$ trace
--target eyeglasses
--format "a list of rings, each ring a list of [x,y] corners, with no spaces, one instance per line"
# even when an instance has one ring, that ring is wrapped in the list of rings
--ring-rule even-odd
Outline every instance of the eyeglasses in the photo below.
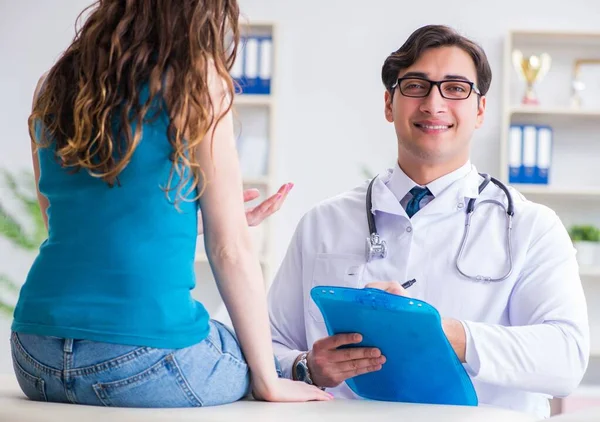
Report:
[[[455,80],[451,79],[440,81],[432,81],[427,79],[414,77],[399,78],[395,84],[391,87],[393,91],[398,86],[402,95],[407,97],[418,98],[424,98],[429,95],[433,86],[437,86],[441,96],[446,99],[455,100],[463,100],[468,98],[473,90],[477,95],[481,94],[474,82],[462,80]]]

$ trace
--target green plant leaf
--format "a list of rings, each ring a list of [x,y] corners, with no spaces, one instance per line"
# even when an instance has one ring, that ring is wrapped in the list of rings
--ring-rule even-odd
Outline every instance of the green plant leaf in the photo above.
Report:
[[[361,176],[367,179],[371,179],[374,177],[374,173],[373,172],[367,165],[363,164],[361,167]]]
[[[24,211],[27,215],[33,226],[31,231],[26,231],[22,224],[7,212],[0,202],[0,236],[5,237],[17,247],[29,251],[37,249],[43,240],[47,237],[47,233],[45,225],[37,199],[35,181],[33,175],[29,172],[23,172],[18,179],[14,176],[5,170],[0,170],[0,174],[4,179],[4,185],[7,186],[12,196],[20,201]],[[20,288],[5,275],[0,275],[0,290],[15,294],[19,293]],[[0,315],[4,314],[9,317],[12,317],[14,310],[14,306],[5,302],[0,297]],[[26,187],[26,189],[20,189],[20,185]]]
[[[583,241],[594,242],[600,242],[600,229],[592,225],[573,225],[569,230],[569,234],[573,242]]]
[[[27,248],[30,243],[21,226],[0,204],[0,235],[6,238],[17,246],[23,248]]]
[[[14,311],[14,307],[10,305],[6,304],[2,302],[2,299],[0,299],[0,315],[4,314],[6,316],[10,318],[12,318]]]
[[[19,293],[19,287],[5,275],[1,274],[3,275],[0,275],[0,287],[4,290],[14,293]]]
[[[5,180],[5,182],[10,190],[15,194],[18,190],[18,185],[16,179],[11,173],[6,170],[2,169],[1,171],[2,175]]]
[[[39,248],[40,244],[46,239],[48,234],[46,228],[45,224],[39,205],[37,198],[33,199],[28,199],[25,203],[25,208],[32,221],[34,229],[30,239],[29,246],[28,250],[35,249]]]
[[[1,274],[0,277],[0,290],[8,291],[17,295],[19,291],[19,287],[14,283],[5,275]],[[0,318],[4,314],[5,316],[12,317],[14,310],[14,306],[4,302],[2,298],[0,298]]]
[[[14,197],[20,201],[25,211],[33,224],[33,230],[29,233],[25,230],[23,226],[8,213],[4,207],[0,203],[0,235],[8,239],[19,248],[27,250],[36,250],[47,236],[46,229],[37,198],[35,194],[26,195],[20,192],[18,180],[11,174],[5,170],[0,170],[0,172],[3,176],[6,184]],[[32,174],[28,172],[23,172],[19,180],[25,180],[32,192],[35,192],[35,182]]]

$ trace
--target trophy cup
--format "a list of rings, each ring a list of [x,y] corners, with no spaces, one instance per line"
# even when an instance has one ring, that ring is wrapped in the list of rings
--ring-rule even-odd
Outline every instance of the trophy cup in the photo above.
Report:
[[[515,50],[512,55],[514,68],[522,79],[526,81],[526,90],[522,100],[522,104],[527,105],[538,105],[539,101],[533,88],[534,84],[539,81],[545,76],[549,69],[551,64],[551,59],[549,55],[545,53],[538,56],[532,55],[528,57],[524,57],[521,51]]]
[[[585,84],[581,77],[581,67],[585,65],[600,65],[600,59],[577,59],[574,64],[573,71],[573,78],[571,84],[571,106],[574,108],[580,108],[583,104],[582,93],[586,88]]]

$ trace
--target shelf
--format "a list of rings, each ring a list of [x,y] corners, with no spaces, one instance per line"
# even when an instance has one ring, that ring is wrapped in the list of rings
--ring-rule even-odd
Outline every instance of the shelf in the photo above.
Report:
[[[235,106],[242,106],[246,105],[255,106],[271,106],[273,102],[272,96],[268,95],[246,94],[240,94],[235,96],[233,104],[235,108]]]
[[[575,45],[580,46],[600,46],[600,33],[596,32],[564,31],[525,30],[516,30],[510,32],[510,37],[512,38],[513,44],[531,43],[540,44],[547,44],[555,46],[571,46]]]
[[[560,187],[556,187],[545,185],[515,184],[510,185],[524,195],[556,197],[575,198],[595,199],[600,200],[600,188],[580,188]]]
[[[567,116],[571,117],[575,116],[584,117],[600,117],[600,109],[587,109],[583,108],[579,109],[566,107],[554,107],[532,106],[516,106],[510,108],[509,113],[512,115],[537,115],[544,116],[542,115],[555,116]]]
[[[271,181],[268,177],[264,176],[265,177],[244,177],[242,182],[246,185],[255,185],[266,186],[270,185]]]
[[[248,21],[241,19],[240,20],[240,25],[244,28],[249,28],[253,29],[258,28],[265,28],[272,29],[274,25],[274,23],[269,21],[260,21],[256,20]]]
[[[581,267],[579,273],[580,271],[580,276],[589,277],[600,278],[600,267]]]

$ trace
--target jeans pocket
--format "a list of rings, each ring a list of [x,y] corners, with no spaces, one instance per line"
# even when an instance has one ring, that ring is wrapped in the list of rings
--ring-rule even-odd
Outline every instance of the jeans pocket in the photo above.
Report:
[[[116,407],[159,408],[194,407],[203,405],[190,388],[179,367],[173,355],[169,354],[152,366],[137,374],[124,379],[105,383],[99,382],[93,384],[93,388],[98,398],[105,406]]]
[[[249,369],[234,333],[227,327],[216,321],[211,321],[211,330],[208,337],[203,341],[191,347],[176,351],[175,355],[180,367],[203,406],[214,406],[233,402],[241,399],[250,393],[250,378]]]
[[[41,401],[46,402],[47,400],[45,384],[44,380],[29,373],[18,363],[15,355],[13,354],[12,358],[13,362],[13,366],[17,380],[23,393],[31,400],[36,401]]]

